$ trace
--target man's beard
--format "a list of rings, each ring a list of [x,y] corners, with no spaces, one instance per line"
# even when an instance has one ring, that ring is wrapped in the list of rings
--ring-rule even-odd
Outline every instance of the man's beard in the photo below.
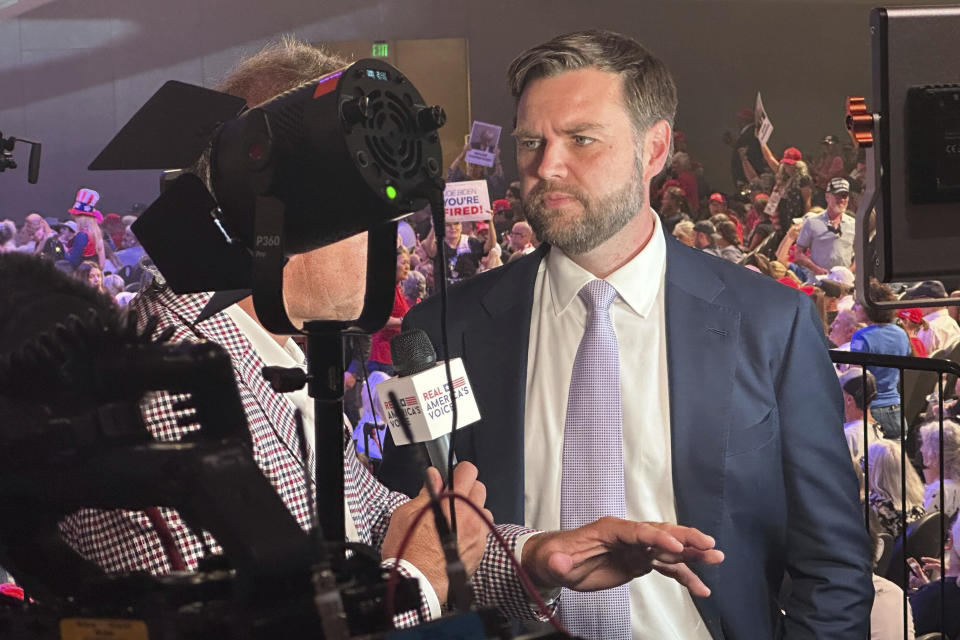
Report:
[[[620,191],[598,198],[591,198],[576,187],[558,182],[539,182],[523,200],[523,207],[528,221],[539,239],[560,249],[568,255],[578,255],[591,251],[612,237],[636,216],[645,205],[644,187],[640,170],[636,168],[630,180]],[[572,197],[581,204],[583,210],[578,219],[570,219],[578,214],[544,207],[543,196],[551,192],[561,192]]]

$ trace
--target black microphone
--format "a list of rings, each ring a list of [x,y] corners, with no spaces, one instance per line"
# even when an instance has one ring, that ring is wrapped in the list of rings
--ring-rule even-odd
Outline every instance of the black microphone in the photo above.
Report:
[[[391,354],[396,376],[381,383],[377,388],[382,411],[397,447],[419,442],[425,445],[432,465],[438,468],[446,481],[452,419],[452,403],[455,398],[457,405],[457,429],[480,421],[479,411],[461,358],[450,359],[452,393],[447,379],[445,363],[439,360],[426,332],[417,328],[399,333],[391,341]],[[401,412],[408,420],[413,438],[409,439],[402,429],[398,417]],[[391,402],[388,395],[392,391],[397,395],[398,404]]]

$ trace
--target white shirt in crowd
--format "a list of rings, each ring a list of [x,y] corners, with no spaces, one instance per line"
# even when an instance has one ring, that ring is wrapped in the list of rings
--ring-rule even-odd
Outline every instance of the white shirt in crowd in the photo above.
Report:
[[[288,338],[282,347],[264,328],[237,305],[232,305],[224,311],[247,338],[265,365],[270,366],[292,367],[296,366],[305,368],[306,360],[303,352],[292,338]],[[314,420],[314,403],[304,388],[285,395],[302,414],[308,451],[314,450],[315,436],[313,428]],[[439,618],[442,613],[439,599],[426,577],[413,565],[402,558],[398,563],[406,569],[411,577],[417,578],[428,603],[431,619]],[[348,541],[359,542],[360,538],[345,497],[344,496],[345,532]],[[344,422],[350,431],[349,424],[345,416]]]
[[[862,419],[857,419],[852,421],[845,423],[844,428],[845,435],[852,458],[856,460],[865,455],[866,447],[863,446],[864,425]],[[879,424],[871,420],[868,427],[868,432],[869,440],[868,445],[880,440],[884,437]]]
[[[875,597],[870,616],[871,640],[915,640],[915,635],[912,611],[907,600],[906,605],[901,587],[883,577],[873,574],[873,583],[875,591]],[[903,632],[903,606],[907,606],[907,636]]]
[[[665,240],[658,220],[650,242],[635,258],[605,279],[619,292],[610,309],[619,345],[623,418],[623,452],[627,519],[638,521],[677,522],[672,479],[669,404],[664,311]],[[535,283],[528,352],[525,416],[525,525],[542,530],[558,530],[560,522],[562,447],[569,384],[576,352],[586,326],[586,307],[577,292],[595,277],[554,247],[542,262]],[[688,591],[675,581],[654,571],[630,582],[631,622],[633,637],[668,640],[707,640],[711,639]]]
[[[918,331],[917,336],[926,347],[928,355],[932,355],[934,351],[951,346],[960,336],[960,327],[945,309],[940,309],[924,316],[924,320],[928,323],[929,329],[922,329]]]

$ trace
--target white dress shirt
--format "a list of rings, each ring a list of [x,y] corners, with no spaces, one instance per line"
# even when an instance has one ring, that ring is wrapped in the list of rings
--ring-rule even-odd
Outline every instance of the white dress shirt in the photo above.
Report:
[[[664,309],[665,241],[658,220],[650,242],[636,257],[605,279],[619,292],[610,309],[619,345],[623,418],[623,452],[627,519],[638,521],[673,522],[677,520],[672,479],[669,404]],[[528,351],[525,415],[525,525],[537,530],[559,529],[563,437],[568,391],[576,352],[586,326],[586,307],[577,292],[595,277],[554,247],[541,263],[535,284]],[[634,637],[668,640],[710,640],[710,636],[687,590],[678,583],[654,571],[630,583],[631,625]]]
[[[247,338],[262,361],[268,366],[295,367],[306,368],[306,360],[303,352],[292,338],[288,338],[282,346],[256,321],[237,305],[232,305],[224,311]],[[308,451],[314,449],[315,437],[314,426],[314,402],[305,388],[284,395],[292,402],[302,415]],[[439,599],[430,582],[414,565],[402,559],[398,563],[413,577],[417,578],[427,601],[431,619],[440,618],[442,611]],[[346,497],[344,497],[344,522],[347,541],[361,542],[356,526],[352,517]],[[350,427],[344,416],[345,423]]]
[[[920,329],[916,335],[926,347],[928,355],[932,355],[934,351],[945,348],[953,344],[960,336],[960,327],[945,309],[940,309],[924,316],[924,320],[928,323],[929,329]]]

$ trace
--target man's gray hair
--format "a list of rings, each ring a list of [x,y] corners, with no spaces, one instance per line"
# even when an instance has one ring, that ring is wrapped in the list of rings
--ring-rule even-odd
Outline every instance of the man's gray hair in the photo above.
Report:
[[[944,479],[960,480],[960,425],[955,420],[943,419],[943,451]],[[937,421],[923,423],[919,428],[918,437],[921,451],[939,455],[940,435],[939,425]]]
[[[599,30],[589,30],[565,34],[527,50],[514,59],[507,72],[511,94],[518,101],[527,84],[533,79],[556,76],[568,71],[592,68],[619,74],[622,78],[624,102],[630,116],[637,142],[641,142],[641,135],[658,120],[666,120],[672,128],[677,108],[677,90],[669,70],[661,60],[635,40],[616,32]]]
[[[270,42],[259,51],[239,61],[216,85],[215,89],[244,99],[249,107],[253,108],[305,83],[347,66],[346,60],[319,47],[314,46],[290,35],[283,35],[279,41]],[[210,150],[209,147],[188,171],[198,176],[210,187]]]
[[[218,84],[216,89],[245,99],[251,108],[307,82],[347,66],[346,60],[319,47],[314,46],[289,35],[285,35],[278,41],[269,43],[256,53],[245,58],[235,65]]]

